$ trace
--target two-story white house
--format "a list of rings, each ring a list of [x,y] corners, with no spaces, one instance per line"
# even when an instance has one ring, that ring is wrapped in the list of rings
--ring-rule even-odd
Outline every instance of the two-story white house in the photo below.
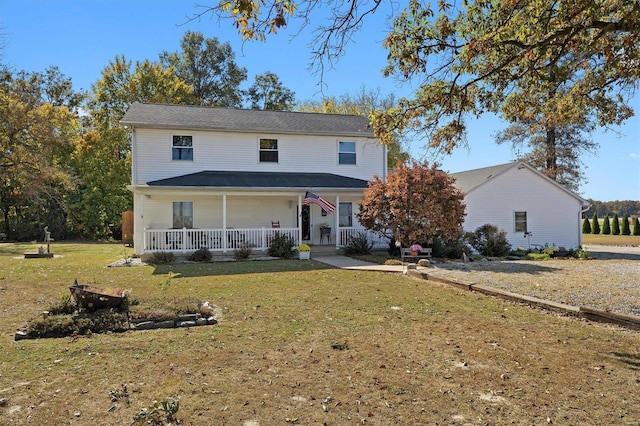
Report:
[[[375,174],[385,179],[387,172],[387,149],[375,138],[366,118],[361,116],[277,111],[249,110],[195,106],[135,103],[129,108],[120,123],[131,130],[132,162],[132,182],[129,188],[134,194],[134,247],[137,254],[159,251],[190,252],[204,246],[213,251],[227,252],[246,244],[255,250],[266,250],[272,237],[287,234],[297,243],[326,244],[342,247],[354,233],[363,231],[355,216],[365,188]],[[304,203],[307,192],[314,194],[336,207],[334,211],[328,211],[313,203]],[[331,230],[320,231],[320,226],[327,224]]]

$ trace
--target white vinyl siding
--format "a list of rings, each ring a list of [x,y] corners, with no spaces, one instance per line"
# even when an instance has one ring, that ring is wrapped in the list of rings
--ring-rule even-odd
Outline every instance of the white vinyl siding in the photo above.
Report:
[[[465,217],[464,230],[471,232],[485,224],[494,224],[507,232],[507,238],[513,247],[523,246],[528,248],[528,242],[532,244],[562,246],[568,249],[578,247],[581,242],[580,200],[526,168],[514,168],[489,180],[468,193],[465,198],[467,216]],[[515,231],[514,212],[526,212],[527,230],[531,235],[528,241],[524,233]]]
[[[144,184],[151,181],[209,170],[232,171],[256,171],[256,134],[246,133],[194,131],[190,132],[193,137],[193,161],[172,161],[171,156],[166,149],[161,148],[173,134],[180,134],[180,130],[148,129],[135,129],[134,142],[134,184]],[[364,138],[356,140],[357,165],[346,167],[339,165],[336,159],[336,137],[308,135],[265,135],[264,138],[272,138],[278,140],[278,163],[260,163],[260,171],[320,173],[329,173],[371,181],[374,175],[386,176],[385,147],[375,140]]]

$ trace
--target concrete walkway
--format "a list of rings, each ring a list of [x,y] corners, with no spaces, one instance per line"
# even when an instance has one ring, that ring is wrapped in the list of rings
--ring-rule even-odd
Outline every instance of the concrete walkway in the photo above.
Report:
[[[354,259],[346,256],[338,255],[318,255],[312,257],[313,260],[338,268],[356,270],[366,270],[386,272],[390,272],[403,273],[403,265],[382,265],[359,260]]]

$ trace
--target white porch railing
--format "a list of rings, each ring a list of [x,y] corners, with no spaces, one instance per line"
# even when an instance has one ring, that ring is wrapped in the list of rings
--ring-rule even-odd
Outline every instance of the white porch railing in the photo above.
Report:
[[[273,238],[277,236],[286,235],[298,244],[299,232],[297,228],[265,228],[241,229],[237,228],[231,229],[184,229],[156,229],[144,231],[144,252],[168,251],[184,253],[204,248],[214,251],[226,252],[245,247],[257,250],[267,250]]]
[[[338,237],[337,242],[338,246],[343,247],[349,244],[352,238],[360,234],[360,233],[364,233],[367,237],[368,241],[372,242],[374,248],[384,248],[388,247],[389,243],[389,239],[385,237],[382,237],[378,234],[372,231],[359,227],[342,227],[338,229]]]
[[[217,229],[184,229],[149,229],[144,231],[144,252],[179,252],[184,253],[196,251],[201,248],[205,248],[215,252],[228,252],[245,246],[253,250],[267,251],[274,237],[285,235],[295,242],[296,247],[299,243],[299,228],[247,228]],[[348,245],[352,238],[361,233],[365,233],[369,241],[373,243],[373,248],[383,248],[388,247],[389,240],[361,227],[342,227],[337,230],[337,236],[336,247],[343,247]]]

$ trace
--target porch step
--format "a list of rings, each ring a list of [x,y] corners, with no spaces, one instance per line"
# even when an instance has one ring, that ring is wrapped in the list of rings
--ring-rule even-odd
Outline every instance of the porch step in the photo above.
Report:
[[[311,257],[317,256],[328,255],[343,254],[343,249],[337,249],[335,245],[330,245],[311,245]]]

